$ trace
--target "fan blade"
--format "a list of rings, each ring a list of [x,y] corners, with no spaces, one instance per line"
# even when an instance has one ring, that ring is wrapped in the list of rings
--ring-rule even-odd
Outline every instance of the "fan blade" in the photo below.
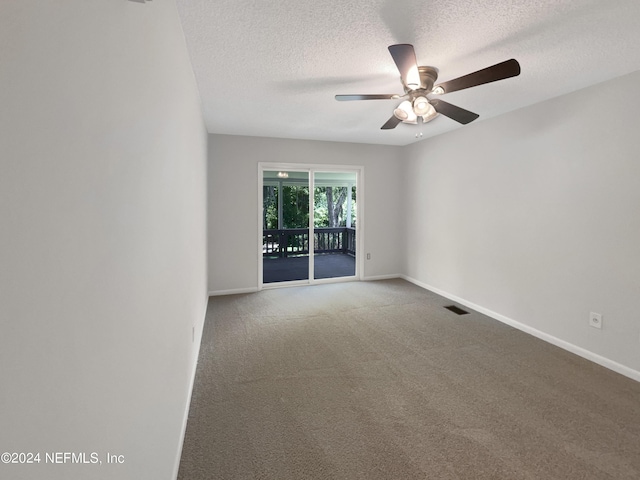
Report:
[[[520,75],[521,70],[519,64],[514,58],[506,61],[469,74],[440,84],[435,86],[434,90],[439,87],[444,90],[443,94],[449,93],[480,85]]]
[[[464,125],[465,125],[473,121],[479,117],[479,115],[459,107],[438,99],[430,102],[438,113],[442,114]]]
[[[401,121],[401,120],[394,116],[393,116],[380,128],[383,129],[394,129]]]
[[[420,87],[420,78],[414,48],[411,44],[398,44],[387,47],[400,73],[403,84],[412,89],[416,89]]]
[[[349,94],[345,95],[335,95],[335,99],[339,101],[369,100],[386,99],[390,99],[399,98],[399,95],[395,94]]]

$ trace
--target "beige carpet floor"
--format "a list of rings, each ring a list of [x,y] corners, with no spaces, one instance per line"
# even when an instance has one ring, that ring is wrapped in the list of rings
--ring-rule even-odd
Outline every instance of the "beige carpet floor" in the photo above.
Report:
[[[640,384],[480,314],[457,315],[443,308],[452,302],[402,280],[372,281],[267,290],[251,294],[210,298],[178,478],[182,480],[217,479],[263,479],[286,480],[317,479],[534,479],[640,479]]]

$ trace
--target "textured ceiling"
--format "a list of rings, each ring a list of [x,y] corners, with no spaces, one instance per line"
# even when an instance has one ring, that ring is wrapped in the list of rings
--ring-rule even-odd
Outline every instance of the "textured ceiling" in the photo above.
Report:
[[[399,101],[389,100],[335,102],[334,94],[365,93],[402,93],[399,74],[386,47],[398,43],[413,43],[419,65],[436,66],[440,83],[514,57],[521,63],[522,73],[517,77],[444,95],[442,99],[481,115],[476,122],[640,69],[640,1],[636,0],[437,0],[323,0],[176,0],[203,105],[206,127],[212,133],[399,145],[417,142],[416,133],[424,138],[465,127],[441,115],[426,125],[400,125],[394,130],[380,130]]]

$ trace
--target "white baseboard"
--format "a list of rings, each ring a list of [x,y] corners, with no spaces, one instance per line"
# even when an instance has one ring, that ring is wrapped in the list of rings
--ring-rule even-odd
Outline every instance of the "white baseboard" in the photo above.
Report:
[[[254,293],[259,291],[259,287],[252,287],[250,288],[244,288],[223,290],[211,291],[207,294],[210,296],[217,296],[237,294]],[[275,288],[292,287],[310,285],[307,281],[301,281],[299,282],[287,282],[283,284],[279,282],[275,284],[264,284],[263,289]],[[399,274],[390,274],[389,275],[367,276],[362,278],[363,281],[388,280],[386,279],[405,278]],[[343,280],[338,279],[340,278],[334,278],[326,279],[326,282],[321,280],[316,282],[315,284],[331,283],[336,283],[341,281],[348,282],[350,282],[358,279],[354,277],[348,277]]]
[[[399,278],[404,278],[402,275],[398,274],[391,274],[387,275],[367,276],[363,277],[363,281],[368,281],[385,280]]]
[[[225,290],[211,291],[207,294],[210,296],[216,296],[227,295],[238,294],[253,293],[258,291],[258,287],[250,287],[252,288],[247,288],[233,289]]]
[[[195,380],[200,349],[205,320],[208,306],[208,298],[206,298],[204,304],[204,312],[201,318],[199,332],[197,338],[196,346],[195,350],[192,354],[192,366],[188,390],[187,400],[183,414],[181,434],[180,433],[179,445],[172,478],[177,479],[186,432],[188,418]]]
[[[624,365],[546,333],[493,311],[437,288],[414,279],[405,275],[400,275],[400,277],[414,284],[474,310],[492,318],[561,348],[634,380],[640,382],[640,372]]]

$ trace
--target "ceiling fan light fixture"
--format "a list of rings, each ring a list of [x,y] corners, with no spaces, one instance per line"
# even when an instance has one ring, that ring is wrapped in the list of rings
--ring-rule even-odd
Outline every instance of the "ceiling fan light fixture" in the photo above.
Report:
[[[398,119],[404,122],[412,119],[415,115],[412,109],[412,105],[409,101],[405,100],[394,110],[394,116]]]
[[[431,93],[433,94],[440,95],[445,93],[445,92],[444,88],[440,86],[436,86],[432,91]]]
[[[400,108],[396,108],[393,113],[396,118],[402,121],[406,120],[408,118],[408,114],[403,110]]]
[[[413,102],[413,109],[414,113],[418,116],[423,116],[428,114],[433,108],[429,103],[427,98],[423,96],[418,96]]]
[[[426,123],[434,119],[438,114],[438,112],[432,107],[434,106],[428,105],[431,107],[431,111],[428,113],[422,116],[423,123]]]

